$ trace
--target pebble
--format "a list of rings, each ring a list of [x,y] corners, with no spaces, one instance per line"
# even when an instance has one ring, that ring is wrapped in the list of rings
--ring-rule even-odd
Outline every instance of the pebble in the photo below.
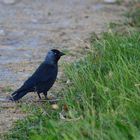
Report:
[[[0,35],[5,35],[5,31],[2,29],[0,29]]]
[[[52,104],[52,109],[57,110],[59,109],[59,106],[56,104]]]
[[[37,19],[32,19],[31,22],[35,24],[39,22],[38,21]]]
[[[105,3],[113,3],[117,2],[117,0],[104,0]]]
[[[15,0],[3,0],[3,3],[6,4],[13,4],[17,1]]]

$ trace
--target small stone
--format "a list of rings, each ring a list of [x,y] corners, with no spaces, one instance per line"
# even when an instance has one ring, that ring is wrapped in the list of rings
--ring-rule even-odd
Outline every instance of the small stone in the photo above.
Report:
[[[85,18],[89,18],[88,14],[87,16],[86,14]]]
[[[66,82],[66,84],[70,84],[72,82],[68,79]]]
[[[2,29],[0,29],[0,35],[5,35],[5,31]]]
[[[114,3],[118,1],[115,0],[104,0],[105,3]]]
[[[30,20],[33,22],[31,23],[38,23],[38,21],[39,20],[35,19]]]
[[[13,4],[17,1],[15,0],[3,0],[3,3],[6,4]]]
[[[59,107],[57,104],[52,104],[51,107],[52,105],[52,109],[56,110],[60,108]]]

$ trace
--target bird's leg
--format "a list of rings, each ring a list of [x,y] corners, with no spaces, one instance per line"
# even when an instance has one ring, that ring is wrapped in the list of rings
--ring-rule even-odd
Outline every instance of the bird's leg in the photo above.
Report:
[[[57,103],[59,99],[55,98],[48,98],[47,96],[47,92],[45,93],[43,93],[45,97],[46,100],[51,104],[56,104]]]
[[[34,88],[34,93],[37,92],[39,99],[40,101],[41,99],[41,97],[39,91],[38,93],[35,86]]]
[[[37,92],[39,98],[41,101],[41,98],[40,93]]]
[[[52,100],[47,97],[47,92],[46,92],[44,93],[43,93],[45,97],[45,98],[50,104],[54,104],[54,102],[50,101]]]
[[[43,92],[44,95],[46,100],[50,100],[49,99],[47,96],[47,92]]]

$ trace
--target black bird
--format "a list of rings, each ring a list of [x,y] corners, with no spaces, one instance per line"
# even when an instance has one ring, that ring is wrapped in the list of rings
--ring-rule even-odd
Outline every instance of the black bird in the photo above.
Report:
[[[41,100],[40,92],[41,94],[42,92],[47,100],[47,94],[48,90],[52,87],[56,79],[58,71],[58,61],[62,55],[66,55],[64,53],[59,51],[60,50],[53,49],[49,51],[45,59],[45,60],[37,69],[33,74],[32,76],[27,79],[22,86],[11,95],[10,100],[15,101],[19,100],[20,99],[24,96],[29,92],[37,92],[38,95]]]

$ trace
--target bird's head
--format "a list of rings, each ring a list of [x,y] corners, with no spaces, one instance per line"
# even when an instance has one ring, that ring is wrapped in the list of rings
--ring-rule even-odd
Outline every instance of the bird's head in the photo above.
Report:
[[[48,62],[53,63],[57,63],[61,56],[66,55],[64,53],[56,49],[53,49],[49,51],[46,57],[45,61]]]

